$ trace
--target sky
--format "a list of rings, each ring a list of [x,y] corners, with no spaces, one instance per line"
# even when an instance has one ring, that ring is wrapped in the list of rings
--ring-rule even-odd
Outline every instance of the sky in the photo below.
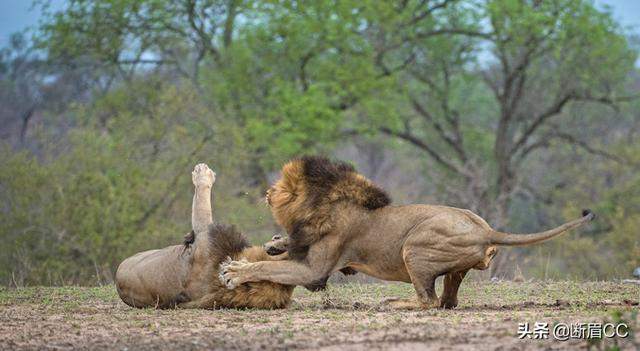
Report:
[[[10,35],[15,32],[20,31],[28,27],[33,27],[37,25],[40,17],[40,11],[38,7],[32,6],[32,1],[28,0],[0,0],[0,47],[5,46],[8,42]],[[615,18],[625,26],[631,27],[631,31],[640,34],[640,0],[595,0],[596,6],[611,6]],[[52,9],[62,9],[67,0],[50,0]]]

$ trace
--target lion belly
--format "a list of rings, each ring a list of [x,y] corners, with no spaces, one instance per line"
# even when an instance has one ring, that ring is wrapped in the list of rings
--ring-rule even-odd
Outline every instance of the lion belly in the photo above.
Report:
[[[182,244],[161,249],[142,252],[128,258],[121,263],[117,270],[115,279],[118,292],[122,300],[129,305],[135,307],[155,307],[164,308],[173,306],[186,298],[183,293],[185,280],[188,274],[189,267],[188,263],[181,254],[183,249]]]
[[[366,274],[375,278],[388,281],[395,281],[411,283],[410,277],[404,265],[402,267],[398,267],[394,269],[390,269],[387,267],[379,265],[370,265],[354,263],[351,263],[346,266],[356,270],[357,272]]]

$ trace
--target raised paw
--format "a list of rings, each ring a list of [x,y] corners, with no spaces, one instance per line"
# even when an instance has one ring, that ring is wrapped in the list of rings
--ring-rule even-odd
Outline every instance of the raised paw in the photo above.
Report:
[[[211,170],[206,164],[200,163],[195,166],[192,172],[192,180],[193,184],[197,187],[208,187],[212,186],[215,182],[216,178],[216,173]]]
[[[241,284],[245,282],[241,278],[241,269],[251,264],[245,259],[234,261],[229,257],[219,265],[219,278],[223,285],[224,285],[229,289],[234,289]]]

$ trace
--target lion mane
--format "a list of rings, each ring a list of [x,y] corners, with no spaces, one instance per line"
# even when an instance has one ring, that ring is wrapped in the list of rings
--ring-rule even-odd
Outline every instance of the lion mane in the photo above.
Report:
[[[281,177],[269,191],[267,195],[274,217],[278,223],[286,229],[289,234],[289,257],[296,260],[304,260],[310,246],[331,231],[335,206],[341,203],[347,203],[358,206],[371,211],[384,207],[391,203],[390,197],[380,188],[356,171],[352,165],[339,161],[333,161],[325,157],[315,156],[306,156],[289,161],[283,166]]]
[[[193,302],[193,307],[188,303],[182,306],[213,309],[218,308],[263,308],[268,309],[283,308],[289,305],[294,286],[287,286],[266,281],[246,283],[235,289],[227,289],[215,276],[209,283],[209,293],[203,297]],[[214,223],[209,226],[208,233],[201,233],[208,236],[210,255],[208,259],[216,270],[222,262],[229,258],[236,260],[245,259],[251,262],[266,261],[268,255],[260,246],[250,246],[245,236],[232,225]],[[185,240],[185,247],[189,245]]]

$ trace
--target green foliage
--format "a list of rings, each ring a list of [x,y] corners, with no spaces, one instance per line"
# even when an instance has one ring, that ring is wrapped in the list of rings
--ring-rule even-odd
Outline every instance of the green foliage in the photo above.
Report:
[[[136,251],[176,243],[190,228],[190,169],[198,162],[206,162],[218,173],[214,204],[217,219],[237,224],[256,241],[266,238],[276,228],[267,209],[259,203],[268,181],[286,159],[303,154],[332,154],[350,145],[352,135],[362,137],[382,151],[398,150],[393,160],[400,169],[424,169],[427,187],[413,190],[423,198],[471,208],[488,218],[496,212],[512,212],[510,226],[536,230],[576,215],[580,203],[591,203],[603,220],[595,232],[584,232],[524,254],[533,264],[530,272],[542,276],[614,277],[640,264],[637,235],[640,180],[627,165],[582,159],[576,148],[593,153],[599,147],[619,154],[622,160],[634,159],[640,146],[600,132],[610,124],[623,131],[638,126],[634,108],[604,119],[592,103],[616,104],[616,98],[636,89],[626,84],[637,56],[610,13],[600,11],[588,0],[521,1],[517,0],[465,1],[248,1],[78,0],[68,2],[63,11],[49,12],[38,30],[34,46],[47,56],[48,70],[38,72],[36,90],[28,78],[15,90],[21,59],[12,61],[9,51],[0,52],[0,98],[19,106],[3,115],[23,115],[23,103],[16,102],[22,90],[32,91],[37,121],[19,120],[29,130],[27,143],[3,142],[0,150],[1,238],[7,249],[0,252],[0,283],[31,284],[91,283],[110,279],[120,260]],[[539,198],[509,202],[526,184],[551,199],[548,208],[537,205]],[[63,82],[79,78],[85,83],[68,89],[76,103],[57,100],[51,91],[65,91]],[[592,146],[553,139],[557,131],[596,143]],[[516,142],[550,109],[550,113],[520,146]],[[561,191],[553,191],[555,182],[572,183]],[[615,184],[590,181],[594,174],[597,179],[616,179]],[[531,209],[541,213],[544,220],[532,220]],[[523,155],[526,149],[540,151],[539,157]],[[587,196],[581,190],[588,186],[597,188]],[[76,73],[79,66],[91,73]]]
[[[181,236],[190,230],[191,181],[190,170],[196,162],[205,161],[220,174],[214,190],[216,219],[236,223],[243,229],[262,239],[271,234],[271,221],[265,208],[256,206],[260,195],[235,180],[234,176],[244,168],[242,157],[228,147],[234,143],[234,126],[227,127],[212,113],[194,100],[195,92],[186,84],[178,88],[151,79],[133,83],[130,87],[116,90],[91,104],[74,109],[80,126],[70,132],[63,142],[54,140],[53,136],[43,136],[41,142],[50,148],[40,161],[27,152],[15,152],[7,145],[2,145],[0,180],[6,211],[2,212],[2,229],[0,235],[8,250],[2,250],[0,279],[8,284],[14,278],[18,284],[61,284],[77,282],[98,282],[111,279],[117,264],[125,257],[138,251],[180,242]]]
[[[307,153],[318,153],[317,139],[331,142],[337,132],[336,128],[339,124],[340,115],[330,108],[325,101],[326,97],[323,93],[314,88],[301,92],[284,84],[280,86],[274,86],[272,91],[266,102],[268,107],[262,110],[263,116],[248,121],[246,126],[251,143],[256,147],[265,151],[261,156],[265,158],[261,162],[266,169],[274,169],[293,155]]]
[[[640,265],[640,239],[637,229],[640,224],[640,176],[636,173],[628,175],[625,169],[630,165],[610,160],[603,161],[591,158],[590,163],[593,173],[585,173],[583,166],[576,164],[566,166],[567,176],[558,175],[554,178],[568,178],[574,183],[573,187],[554,194],[558,203],[552,207],[561,213],[560,220],[567,220],[575,217],[583,208],[588,206],[598,215],[590,228],[571,233],[560,240],[552,241],[532,251],[527,260],[532,263],[530,273],[541,278],[559,278],[567,275],[592,279],[610,279],[618,277],[629,277],[631,272]],[[616,150],[618,155],[623,155],[632,165],[640,160],[637,151],[640,145],[636,142],[613,146],[611,150]],[[616,187],[610,188],[605,185],[614,174],[622,179]]]

